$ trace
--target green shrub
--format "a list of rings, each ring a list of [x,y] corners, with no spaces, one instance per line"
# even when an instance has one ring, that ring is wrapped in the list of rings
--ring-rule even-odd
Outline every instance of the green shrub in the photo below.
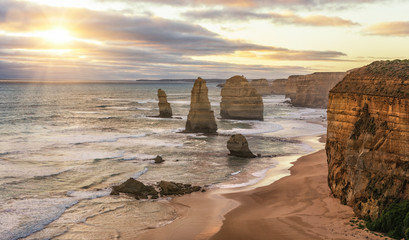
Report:
[[[379,218],[371,222],[367,222],[367,228],[372,231],[376,231],[386,233],[390,237],[397,239],[403,239],[401,238],[409,239],[409,201],[403,201],[399,203],[391,204],[388,208],[384,210]]]

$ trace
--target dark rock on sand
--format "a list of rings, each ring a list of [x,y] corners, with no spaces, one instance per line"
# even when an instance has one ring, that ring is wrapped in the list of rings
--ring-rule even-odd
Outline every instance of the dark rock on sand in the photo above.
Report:
[[[129,178],[126,182],[123,183],[118,186],[114,186],[111,192],[111,195],[119,195],[119,193],[124,193],[129,194],[133,196],[137,199],[147,199],[149,195],[150,196],[156,196],[159,194],[158,193],[153,186],[149,186],[145,185],[141,182],[133,178]]]
[[[154,199],[158,199],[160,192],[160,196],[179,195],[183,195],[204,190],[204,188],[197,186],[193,186],[189,184],[178,183],[166,181],[162,181],[157,184],[153,185],[146,185],[139,181],[132,178],[130,178],[125,182],[118,186],[114,186],[111,195],[119,195],[119,193],[124,193],[133,196],[137,199],[147,199],[149,198]],[[159,193],[156,189],[160,189]]]
[[[230,155],[246,158],[252,158],[256,157],[250,150],[248,146],[248,143],[245,137],[241,134],[236,134],[231,136],[227,143],[227,147],[230,152]]]

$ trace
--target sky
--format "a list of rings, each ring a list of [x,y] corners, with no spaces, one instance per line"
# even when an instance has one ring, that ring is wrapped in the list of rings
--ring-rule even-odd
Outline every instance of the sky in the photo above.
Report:
[[[136,0],[0,0],[0,79],[49,80],[124,80],[147,79],[193,79],[198,77],[226,79],[234,75],[243,75],[250,79],[259,78],[275,79],[297,74],[305,74],[316,72],[346,71],[379,60],[407,59],[409,55],[409,0],[403,0]]]

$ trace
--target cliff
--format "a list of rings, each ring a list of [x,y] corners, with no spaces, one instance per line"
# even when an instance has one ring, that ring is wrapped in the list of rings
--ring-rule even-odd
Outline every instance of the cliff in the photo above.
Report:
[[[287,79],[277,79],[271,82],[270,90],[271,94],[277,94],[282,95],[286,94],[286,87]]]
[[[266,95],[271,94],[270,86],[268,81],[265,79],[255,79],[250,82],[250,86],[251,86],[256,89],[257,93],[261,95]]]
[[[394,61],[379,61],[352,71],[330,91],[328,109],[328,124],[326,148],[328,167],[328,184],[334,196],[340,199],[342,203],[352,206],[356,214],[367,219],[376,219],[382,210],[390,204],[405,199],[409,199],[409,64],[409,60],[403,61],[396,60]]]
[[[221,91],[221,95],[222,97],[220,105],[220,114],[222,118],[229,119],[259,120],[263,120],[263,109],[264,111],[263,101],[261,95],[257,93],[256,89],[250,86],[246,78],[239,76],[234,76],[227,80],[224,86]]]
[[[342,80],[346,74],[345,72],[320,72],[307,75],[302,75],[290,76],[288,80],[286,89],[288,92],[285,96],[291,98],[291,101],[294,106],[305,107],[322,108],[326,108],[328,103],[328,94],[330,89],[335,86],[338,82]]]
[[[166,93],[162,89],[158,89],[158,96],[159,102],[158,101],[159,111],[160,112],[159,117],[166,118],[171,118],[172,116],[172,110],[170,105],[167,101],[167,97]]]
[[[217,131],[217,125],[215,121],[214,113],[211,109],[210,103],[208,97],[208,89],[206,85],[206,81],[199,77],[195,82],[193,87],[191,91],[191,101],[190,110],[187,119],[185,130],[185,132],[191,132],[214,133]]]

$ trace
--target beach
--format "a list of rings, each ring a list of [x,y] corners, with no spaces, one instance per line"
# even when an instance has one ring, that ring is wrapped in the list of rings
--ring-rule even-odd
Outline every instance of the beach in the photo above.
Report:
[[[194,194],[177,198],[173,202],[184,206],[183,215],[169,225],[159,228],[146,231],[139,239],[210,239],[215,240],[238,239],[366,239],[386,239],[360,229],[349,222],[354,216],[352,208],[340,204],[339,200],[332,197],[327,184],[327,167],[325,149],[317,152],[299,158],[290,169],[291,174],[269,185],[248,191],[233,190],[234,192],[226,194],[216,190],[216,192],[203,194]],[[325,142],[325,136],[320,140]]]

